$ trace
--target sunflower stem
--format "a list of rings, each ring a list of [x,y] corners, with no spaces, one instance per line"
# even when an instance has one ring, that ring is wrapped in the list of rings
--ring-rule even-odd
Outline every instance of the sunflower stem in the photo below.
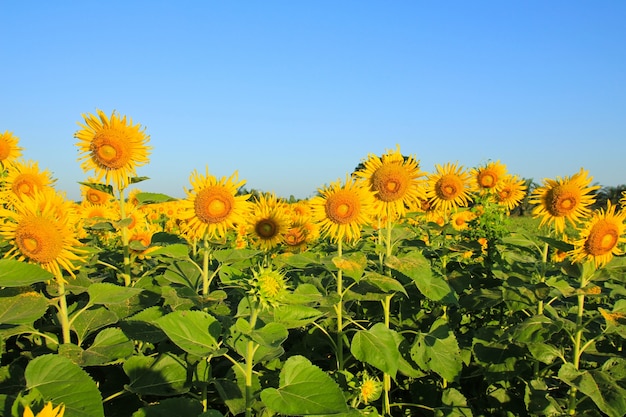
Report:
[[[579,370],[580,364],[580,358],[582,354],[582,334],[584,329],[583,324],[585,294],[582,290],[590,282],[590,275],[588,276],[586,271],[584,268],[580,281],[580,291],[577,297],[576,331],[573,340],[573,353],[572,362],[576,370]],[[576,415],[576,398],[578,389],[575,387],[570,387],[569,400],[568,415]]]
[[[252,417],[253,391],[253,377],[254,355],[259,347],[259,344],[250,339],[247,343],[245,358],[245,406],[246,410],[245,413],[246,417]],[[250,305],[250,315],[249,322],[251,331],[254,331],[258,315],[258,303],[253,301]]]
[[[71,343],[70,330],[68,311],[67,304],[66,294],[65,283],[62,277],[56,277],[56,281],[58,286],[59,294],[59,312],[58,316],[61,326],[63,343],[66,344]]]
[[[131,286],[132,282],[131,275],[131,266],[130,257],[129,242],[128,229],[126,225],[122,225],[121,230],[121,234],[123,250],[123,273],[124,283],[126,287]],[[119,190],[119,199],[120,215],[122,221],[126,218],[124,188],[120,187]]]
[[[386,417],[391,415],[390,391],[391,389],[391,375],[385,372],[383,374],[383,413]],[[390,327],[391,303],[394,293],[386,295],[382,303],[384,314],[384,324],[388,330]],[[388,215],[386,226],[386,237],[385,241],[386,249],[385,259],[389,258],[392,254],[393,247],[391,242],[392,230],[392,223]],[[387,269],[387,273],[391,278],[391,271]],[[380,267],[384,269],[384,263]]]
[[[337,350],[336,354],[337,356],[337,366],[338,370],[343,370],[344,363],[343,352],[344,345],[343,340],[343,318],[342,314],[343,310],[343,280],[342,271],[340,268],[337,272],[337,292],[339,299],[335,307],[337,318],[337,344],[336,342]],[[338,257],[342,258],[342,239],[339,239],[337,249]]]
[[[202,295],[206,297],[209,292],[209,270],[208,272],[209,266],[209,248],[208,233],[205,233],[203,239],[203,257],[202,276],[203,284]]]

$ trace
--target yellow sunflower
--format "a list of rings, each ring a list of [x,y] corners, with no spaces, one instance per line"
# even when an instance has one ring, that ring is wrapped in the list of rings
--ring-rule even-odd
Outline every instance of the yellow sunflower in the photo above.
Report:
[[[6,197],[11,200],[15,198],[20,199],[26,196],[32,197],[35,192],[40,191],[47,187],[52,187],[55,181],[51,176],[50,172],[46,170],[41,171],[38,166],[37,162],[31,161],[26,162],[15,162],[6,170],[6,176],[2,185],[2,190]]]
[[[179,216],[184,221],[182,225],[183,233],[191,238],[202,238],[206,233],[208,238],[225,237],[228,232],[235,229],[238,224],[244,223],[249,210],[248,195],[237,195],[237,190],[245,184],[245,180],[239,181],[237,171],[228,178],[224,177],[218,180],[215,176],[209,175],[207,167],[205,176],[195,171],[191,174],[190,181],[193,188],[189,190],[185,189],[188,198],[181,200]]]
[[[459,231],[464,230],[468,228],[468,222],[476,218],[476,214],[469,210],[462,210],[458,211],[451,215],[450,223],[455,230]]]
[[[280,201],[272,194],[261,194],[251,205],[251,213],[248,217],[247,223],[248,227],[248,235],[251,237],[252,245],[266,251],[271,250],[283,242],[284,235],[289,227],[289,217],[284,203]]]
[[[6,131],[4,133],[0,133],[0,166],[6,167],[12,163],[19,158],[22,154],[22,148],[17,145],[19,141],[18,137],[14,136],[12,132]]]
[[[77,263],[82,261],[81,243],[77,240],[75,232],[76,215],[73,210],[73,203],[65,199],[51,190],[34,193],[32,197],[26,197],[21,200],[16,200],[11,210],[0,207],[0,218],[4,219],[0,226],[0,236],[12,245],[5,255],[6,258],[15,258],[21,261],[38,264],[62,280],[62,268],[74,277],[74,272],[77,268]]]
[[[23,417],[63,417],[65,410],[65,405],[61,404],[53,408],[52,402],[48,402],[41,411],[34,415],[33,411],[31,410],[29,406],[26,406],[23,413]]]
[[[494,162],[489,162],[482,166],[472,169],[471,172],[472,177],[475,182],[475,189],[479,191],[482,194],[491,194],[498,191],[506,175],[506,166],[498,161]]]
[[[597,267],[603,266],[611,260],[614,255],[622,255],[624,252],[618,246],[626,241],[624,234],[626,227],[624,222],[626,218],[626,211],[615,213],[615,206],[609,202],[606,210],[602,209],[596,211],[590,219],[586,221],[580,232],[580,238],[573,242],[574,248],[571,252],[573,262],[587,261],[593,261]]]
[[[85,185],[81,185],[81,193],[83,198],[83,202],[88,202],[93,204],[100,205],[106,204],[113,199],[115,199],[113,195],[105,191]],[[90,179],[88,182],[91,183],[95,183]]]
[[[506,207],[507,210],[512,210],[519,205],[526,195],[527,187],[524,180],[519,178],[515,175],[508,175],[502,180],[502,184],[496,192],[496,202],[500,205]]]
[[[399,145],[396,150],[389,150],[380,157],[371,153],[363,164],[364,169],[354,172],[356,176],[365,180],[373,193],[377,201],[376,207],[379,217],[393,219],[405,216],[408,208],[412,211],[419,207],[419,200],[424,197],[420,178],[426,174],[419,169],[419,162],[412,156],[404,157],[400,152]]]
[[[121,117],[114,111],[109,118],[102,110],[97,110],[97,115],[83,115],[85,124],[78,123],[82,128],[73,135],[80,141],[76,144],[79,148],[81,167],[85,172],[93,170],[97,181],[104,179],[106,184],[114,184],[120,191],[130,184],[130,178],[136,176],[136,168],[148,164],[151,147],[147,145],[149,138],[139,124],[133,124],[132,119],[125,116]]]
[[[597,186],[589,186],[592,180],[587,171],[582,169],[578,172],[570,177],[560,178],[558,176],[556,180],[548,179],[544,179],[544,186],[537,188],[533,193],[529,203],[537,205],[532,211],[533,217],[542,217],[540,225],[554,223],[555,231],[562,232],[565,228],[565,220],[569,221],[572,225],[576,226],[579,221],[590,213],[590,207],[595,200],[593,192],[601,187]]]
[[[361,235],[361,230],[363,226],[370,224],[373,215],[374,195],[362,181],[357,181],[348,176],[343,187],[340,180],[319,190],[320,195],[312,198],[310,202],[312,213],[312,220],[318,223],[321,233],[325,236],[329,236],[332,241],[357,241]]]
[[[443,211],[448,212],[454,208],[467,206],[472,200],[471,194],[474,190],[471,180],[471,174],[461,166],[456,164],[447,163],[443,166],[437,164],[436,171],[428,176],[428,185],[426,191],[426,196],[431,208]]]

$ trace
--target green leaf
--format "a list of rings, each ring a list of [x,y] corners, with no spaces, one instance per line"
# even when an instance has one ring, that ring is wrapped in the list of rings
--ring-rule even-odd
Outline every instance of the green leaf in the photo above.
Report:
[[[282,324],[289,329],[301,327],[308,325],[323,315],[324,314],[315,308],[303,305],[282,305],[273,309],[273,318],[274,322]]]
[[[20,293],[19,290],[11,288],[0,290],[0,324],[31,324],[36,320],[42,317],[48,309],[49,305],[48,299],[39,293],[33,291],[23,292]]]
[[[88,293],[90,297],[90,304],[102,304],[106,305],[111,304],[120,304],[125,302],[132,297],[138,294],[143,290],[139,288],[125,287],[109,283],[94,283],[88,287]]]
[[[558,377],[569,385],[576,388],[591,399],[601,411],[611,417],[623,417],[626,413],[626,390],[604,369],[596,371],[584,371],[576,370],[573,364],[567,363],[562,365],[558,373]]]
[[[233,264],[241,261],[248,260],[260,253],[260,251],[251,249],[220,249],[222,250],[217,250],[212,253],[215,259],[219,262],[225,264]]]
[[[188,310],[186,311],[175,311],[164,316],[158,319],[156,323],[177,346],[191,354],[202,357],[206,357],[210,355],[219,348],[218,339],[221,333],[221,326],[217,319],[205,312]]]
[[[123,368],[130,380],[129,384],[124,387],[129,391],[141,395],[171,396],[187,392],[189,388],[187,381],[187,370],[184,361],[169,353],[163,353],[158,358],[141,356],[132,356],[124,362]]]
[[[72,318],[72,329],[77,334],[79,345],[90,334],[104,327],[117,323],[118,319],[117,315],[109,310],[104,305],[97,305],[83,311],[78,315]]]
[[[391,256],[387,258],[386,265],[391,268],[412,279],[422,294],[430,300],[443,302],[447,304],[454,304],[457,302],[456,295],[446,280],[442,277],[438,275],[434,275],[430,263],[421,252],[413,251],[401,257]]]
[[[134,343],[118,328],[107,328],[98,333],[92,345],[88,349],[83,350],[78,346],[71,344],[64,344],[60,346],[59,353],[71,359],[80,366],[93,366],[106,365],[126,358],[133,354],[134,350]]]
[[[177,199],[164,194],[160,193],[141,192],[134,195],[139,204],[147,204],[160,203],[172,201],[176,201]]]
[[[104,192],[111,195],[112,196],[114,196],[113,186],[109,185],[97,183],[81,182],[78,183],[80,184],[96,190],[99,191]]]
[[[414,344],[411,349],[411,357],[422,369],[434,371],[442,377],[450,381],[457,380],[462,369],[462,365],[461,352],[455,336],[451,331],[445,318],[438,318],[432,325],[428,334],[421,333],[417,336]]]
[[[134,340],[142,341],[150,343],[156,343],[168,339],[165,334],[155,323],[159,318],[164,316],[166,313],[162,306],[154,306],[144,310],[121,322],[120,326],[124,333]]]
[[[196,264],[188,260],[178,260],[169,265],[163,274],[163,278],[164,278],[171,283],[183,285],[192,289],[195,291],[199,289],[201,281],[201,273]]]
[[[361,278],[360,283],[365,282],[377,288],[385,293],[392,293],[399,292],[408,295],[403,285],[399,281],[394,278],[374,272],[368,272]]]
[[[447,417],[472,417],[473,415],[471,409],[468,405],[466,397],[461,392],[454,388],[449,388],[444,390],[442,397],[442,402],[443,406],[441,409],[441,414],[436,414]]]
[[[149,256],[165,256],[175,258],[188,258],[189,250],[189,246],[186,244],[182,244],[178,243],[165,246],[158,247],[158,248],[150,251]]]
[[[149,177],[143,176],[139,177],[131,177],[130,180],[130,184],[135,184],[149,179]]]
[[[356,333],[352,340],[350,350],[354,357],[358,360],[369,364],[390,375],[395,378],[399,366],[400,356],[393,330],[388,329],[383,323],[377,323],[367,330],[361,330]]]
[[[229,369],[223,378],[218,378],[213,381],[220,397],[226,405],[233,416],[244,413],[246,408],[246,402],[244,394],[246,389],[246,378],[244,372],[245,364],[239,363]],[[253,373],[252,378],[252,392],[260,392],[261,386],[258,373]]]
[[[286,327],[279,323],[271,322],[258,329],[253,330],[250,335],[251,339],[263,347],[274,349],[278,348],[287,338],[289,334]]]
[[[65,412],[64,417],[104,417],[102,398],[96,384],[85,371],[65,357],[57,355],[44,355],[31,360],[25,370],[26,387],[30,390],[36,389],[42,396],[45,402],[50,401],[55,404],[65,404]]]
[[[562,326],[562,322],[554,321],[547,317],[542,315],[536,315],[527,319],[522,323],[516,326],[512,337],[516,342],[525,343],[541,343],[550,340],[550,336],[561,330]]]
[[[333,264],[340,270],[343,271],[344,275],[353,279],[358,282],[363,274],[367,264],[367,259],[366,255],[360,252],[356,252],[352,253],[344,254],[340,257],[333,257],[332,260]]]
[[[203,409],[202,403],[197,400],[185,398],[167,398],[156,404],[154,404],[141,408],[132,414],[132,417],[163,417],[182,416],[180,417],[191,416],[195,417],[199,416]],[[218,412],[215,416],[222,416],[222,414]]]
[[[35,283],[48,281],[54,279],[54,275],[48,271],[35,264],[18,261],[14,259],[0,259],[0,282],[3,287],[19,287],[28,286]]]
[[[329,375],[313,364],[305,357],[297,355],[287,359],[280,373],[279,388],[266,388],[261,393],[261,399],[268,408],[277,413],[292,416],[321,415],[342,413],[348,411],[345,398],[339,386],[331,379]]]

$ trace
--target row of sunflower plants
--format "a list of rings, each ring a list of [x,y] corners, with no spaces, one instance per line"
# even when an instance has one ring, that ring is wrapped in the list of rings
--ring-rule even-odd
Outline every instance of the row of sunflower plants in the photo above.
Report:
[[[145,129],[125,116],[98,111],[85,117],[75,135],[86,180],[81,182],[82,200],[70,201],[55,188],[54,179],[34,161],[22,161],[18,138],[8,131],[0,135],[1,186],[0,239],[0,415],[16,417],[181,416],[199,417],[236,416],[558,416],[563,415],[622,416],[626,414],[626,291],[624,287],[626,198],[593,211],[597,187],[584,169],[568,177],[547,179],[529,194],[525,183],[497,160],[470,169],[451,163],[436,166],[434,173],[423,172],[417,159],[392,149],[380,156],[370,154],[346,178],[321,187],[316,196],[290,204],[270,193],[246,194],[237,173],[224,177],[193,171],[183,199],[140,190],[137,169],[148,163],[151,149]],[[510,212],[523,201],[532,205],[537,230],[520,229]]]

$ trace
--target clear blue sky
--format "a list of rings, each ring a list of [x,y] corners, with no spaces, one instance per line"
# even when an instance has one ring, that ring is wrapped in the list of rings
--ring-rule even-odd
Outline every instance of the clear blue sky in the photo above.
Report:
[[[237,171],[248,187],[273,192],[281,196],[309,197],[325,184],[341,179],[370,153],[381,154],[399,144],[403,154],[414,154],[428,173],[438,164],[456,161],[469,168],[496,159],[506,164],[510,172],[539,182],[544,178],[573,175],[582,167],[589,170],[596,184],[615,186],[626,181],[626,1],[531,0],[517,1],[208,1],[0,1],[0,131],[10,130],[19,137],[25,159],[37,161],[57,178],[57,188],[76,199],[85,176],[78,163],[74,136],[84,113],[119,111],[145,127],[154,148],[149,165],[138,170],[138,175],[151,177],[138,188],[182,198],[194,168],[222,177]]]

